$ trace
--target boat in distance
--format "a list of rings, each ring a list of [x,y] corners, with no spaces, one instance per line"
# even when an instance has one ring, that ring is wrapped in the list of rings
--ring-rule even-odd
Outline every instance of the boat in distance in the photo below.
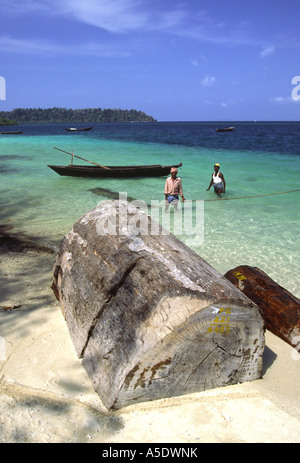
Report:
[[[21,134],[24,132],[20,131],[3,131],[5,132],[1,132],[1,134],[8,134],[6,135],[13,134]]]
[[[77,128],[71,127],[70,128],[66,128],[67,131],[75,132],[76,131],[88,131],[92,129],[92,127],[81,128]]]
[[[231,132],[236,128],[234,127],[230,127],[226,128],[222,128],[220,129],[216,128],[216,132]]]
[[[98,166],[72,165],[63,166],[51,165],[47,166],[57,173],[62,176],[81,177],[90,178],[113,177],[117,178],[126,177],[146,177],[165,176],[170,174],[171,167],[181,167],[182,163],[175,165],[159,165],[113,166]]]

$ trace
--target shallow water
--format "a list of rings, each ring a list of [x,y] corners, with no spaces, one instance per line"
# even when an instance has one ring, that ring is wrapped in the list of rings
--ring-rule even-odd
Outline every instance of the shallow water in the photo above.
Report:
[[[187,212],[197,200],[204,200],[204,239],[179,233],[178,238],[185,242],[214,267],[222,273],[238,265],[246,264],[259,267],[296,296],[300,297],[300,241],[299,234],[300,212],[299,204],[300,192],[285,193],[300,188],[298,177],[300,170],[300,123],[127,123],[95,124],[90,132],[69,133],[64,130],[67,126],[57,124],[18,126],[18,130],[24,130],[22,135],[0,135],[0,222],[13,225],[16,231],[22,231],[39,238],[45,244],[56,247],[64,235],[69,231],[76,220],[106,198],[105,192],[101,196],[90,190],[99,188],[119,192],[126,192],[128,196],[146,201],[163,200],[165,178],[111,179],[85,179],[61,177],[48,168],[47,164],[70,164],[70,156],[53,149],[54,146],[98,163],[111,165],[146,164],[165,164],[184,163],[179,172],[187,201],[184,207]],[[226,193],[222,198],[259,197],[210,201],[216,198],[212,189],[207,193],[214,162],[219,162],[227,184]],[[237,127],[232,133],[215,133],[215,127],[232,126]],[[277,192],[284,193],[279,195],[269,195]]]

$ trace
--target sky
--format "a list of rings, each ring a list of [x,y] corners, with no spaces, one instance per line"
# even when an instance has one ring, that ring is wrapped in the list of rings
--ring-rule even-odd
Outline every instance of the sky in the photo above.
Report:
[[[9,111],[15,108],[45,108],[54,106],[68,108],[109,108],[132,109],[143,111],[161,121],[262,121],[287,120],[300,121],[300,4],[299,0],[156,0],[0,0],[0,111]]]

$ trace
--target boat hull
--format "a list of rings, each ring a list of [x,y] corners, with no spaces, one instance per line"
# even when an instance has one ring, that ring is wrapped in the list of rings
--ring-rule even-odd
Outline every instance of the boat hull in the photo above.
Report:
[[[117,178],[126,177],[146,177],[165,176],[169,174],[171,167],[182,167],[182,162],[181,164],[164,166],[159,165],[141,166],[110,166],[106,169],[99,166],[84,166],[80,165],[76,166],[75,165],[63,166],[49,165],[47,166],[57,173],[62,176],[81,177],[90,178],[113,177]]]
[[[92,127],[89,127],[85,128],[66,128],[66,130],[71,132],[84,131],[88,131],[92,129]]]
[[[216,132],[232,132],[234,129],[234,127],[228,127],[230,128],[218,129],[217,127]]]
[[[7,131],[9,132],[5,131],[7,132],[1,132],[1,134],[7,134],[5,135],[14,134],[21,134],[24,132],[20,131]]]

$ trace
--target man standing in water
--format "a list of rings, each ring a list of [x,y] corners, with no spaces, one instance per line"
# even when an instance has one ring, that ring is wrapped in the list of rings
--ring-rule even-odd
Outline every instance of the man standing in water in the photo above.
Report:
[[[221,193],[225,193],[225,189],[226,185],[224,176],[223,175],[219,170],[220,169],[220,165],[221,164],[217,163],[214,166],[214,173],[212,174],[212,178],[209,187],[208,186],[207,191],[211,188],[212,184],[214,186],[214,190],[217,195],[221,197]]]
[[[177,208],[177,203],[179,199],[179,194],[182,198],[183,203],[185,200],[184,195],[183,197],[183,192],[181,180],[178,176],[177,178],[177,172],[178,172],[176,168],[172,167],[170,172],[171,176],[166,179],[164,192],[165,196],[166,204],[166,208],[165,208],[167,211],[169,204],[170,204],[174,201],[175,208]]]

